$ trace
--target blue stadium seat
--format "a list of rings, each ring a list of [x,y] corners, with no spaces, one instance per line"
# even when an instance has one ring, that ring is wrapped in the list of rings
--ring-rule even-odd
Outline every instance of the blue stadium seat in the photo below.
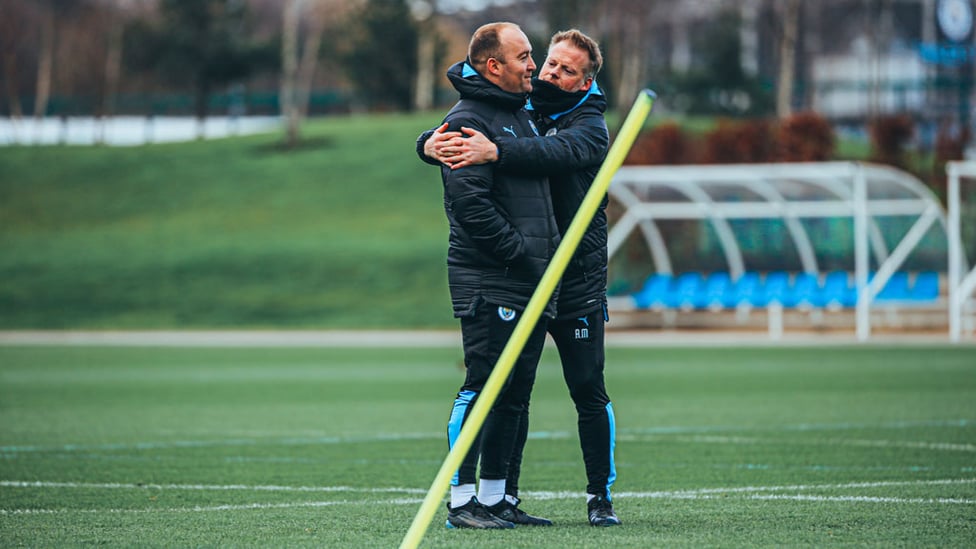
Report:
[[[910,293],[910,298],[915,301],[934,301],[938,299],[940,294],[939,283],[939,273],[931,271],[924,271],[917,274]]]
[[[728,308],[734,308],[744,304],[750,304],[760,285],[760,278],[758,273],[754,272],[746,272],[734,281],[730,290],[726,295],[725,306]]]
[[[849,274],[845,271],[832,271],[826,275],[820,294],[818,301],[819,306],[834,309],[854,306],[857,298],[856,291],[849,282]]]
[[[678,276],[675,280],[671,297],[670,306],[674,308],[680,308],[685,310],[689,310],[695,308],[695,297],[703,280],[701,273],[697,272],[685,272]]]
[[[898,271],[893,273],[884,286],[878,293],[875,299],[880,302],[905,301],[910,298],[908,273],[903,271]]]
[[[782,306],[785,304],[790,287],[790,277],[789,273],[782,271],[774,271],[766,274],[761,291],[755,303],[756,306],[762,307],[777,303]]]
[[[731,282],[729,273],[720,271],[711,273],[698,288],[694,298],[695,308],[704,309],[718,310],[724,307],[724,300],[731,286]]]
[[[791,284],[791,274],[784,271],[771,271],[764,277],[755,272],[746,272],[733,282],[727,272],[719,271],[704,275],[698,272],[685,272],[677,276],[664,273],[656,273],[648,277],[643,287],[632,296],[636,308],[660,310],[668,308],[717,310],[742,306],[763,307],[778,303],[787,308],[825,308],[834,309],[855,307],[857,300],[857,291],[851,272],[837,270],[827,273],[821,285],[818,273],[802,272],[796,274]],[[893,274],[875,299],[879,302],[925,302],[938,300],[940,293],[939,273],[931,271],[917,273],[911,285],[911,276],[906,272],[898,271]],[[876,271],[868,274],[868,283],[875,278]]]
[[[672,275],[665,273],[655,273],[647,279],[642,289],[637,292],[633,297],[637,308],[642,309],[661,309],[669,306],[669,299],[671,291]]]
[[[790,289],[784,301],[784,306],[789,307],[806,309],[823,306],[817,303],[820,287],[818,276],[816,273],[802,272],[797,274],[793,284]]]

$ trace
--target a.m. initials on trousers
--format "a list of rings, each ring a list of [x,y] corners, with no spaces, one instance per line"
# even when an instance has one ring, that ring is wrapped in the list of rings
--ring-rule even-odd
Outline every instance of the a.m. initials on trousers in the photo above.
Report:
[[[584,316],[577,319],[583,324],[583,327],[577,328],[575,330],[574,337],[578,340],[584,340],[589,339],[588,323],[588,319]]]

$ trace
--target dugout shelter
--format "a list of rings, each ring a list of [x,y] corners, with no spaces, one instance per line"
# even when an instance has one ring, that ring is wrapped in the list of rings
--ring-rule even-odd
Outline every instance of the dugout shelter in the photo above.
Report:
[[[891,167],[858,162],[807,163],[657,166],[623,166],[615,175],[609,188],[611,221],[608,244],[610,259],[610,308],[617,312],[661,311],[666,314],[736,311],[735,319],[757,308],[766,311],[771,335],[782,334],[782,311],[805,311],[812,319],[826,311],[842,311],[853,317],[857,339],[864,341],[871,336],[874,313],[897,316],[911,310],[938,311],[944,321],[947,306],[946,285],[950,247],[957,248],[951,256],[958,264],[957,273],[970,270],[957,234],[950,246],[951,230],[946,213],[934,193],[914,176]],[[635,254],[635,246],[647,250],[644,261],[627,260]],[[632,280],[622,283],[618,271],[627,271]],[[976,274],[969,273],[968,286],[976,285]],[[689,263],[688,248],[695,248]]]

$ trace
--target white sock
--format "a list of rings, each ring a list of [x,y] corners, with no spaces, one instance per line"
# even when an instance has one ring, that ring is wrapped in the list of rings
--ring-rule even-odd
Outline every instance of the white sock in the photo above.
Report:
[[[592,499],[593,499],[597,496],[596,495],[587,493],[586,496],[586,500],[588,504]]]
[[[505,495],[506,479],[490,480],[481,479],[478,493],[478,501],[487,506],[491,506],[501,502]]]
[[[507,501],[514,506],[518,506],[519,500],[517,497],[507,494],[506,494],[504,498]]]
[[[456,508],[460,507],[468,503],[476,494],[475,484],[470,484],[452,485],[450,490],[451,494],[451,507]]]

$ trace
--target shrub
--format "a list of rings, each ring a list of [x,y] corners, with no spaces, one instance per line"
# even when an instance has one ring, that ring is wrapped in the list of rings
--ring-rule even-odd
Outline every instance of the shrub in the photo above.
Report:
[[[635,165],[663,165],[693,163],[693,156],[691,142],[685,135],[678,124],[674,122],[666,122],[648,131],[642,133],[635,142],[625,160],[624,164]]]
[[[768,162],[772,156],[772,136],[769,123],[764,120],[740,121],[736,122],[724,119],[719,121],[717,127],[708,133],[705,137],[702,162],[707,164],[722,163],[751,163]]]
[[[905,150],[906,146],[914,134],[914,124],[911,118],[906,115],[879,116],[870,125],[871,144],[872,144],[871,160],[877,162],[896,166],[904,169],[908,166],[905,157]]]
[[[946,162],[964,159],[965,150],[971,136],[969,128],[955,124],[942,124],[936,137],[933,164],[932,189],[944,203],[947,195],[947,185]]]
[[[780,123],[777,135],[777,159],[786,162],[798,162],[825,161],[832,158],[836,140],[832,126],[826,119],[817,113],[809,112],[795,114],[785,119]]]

